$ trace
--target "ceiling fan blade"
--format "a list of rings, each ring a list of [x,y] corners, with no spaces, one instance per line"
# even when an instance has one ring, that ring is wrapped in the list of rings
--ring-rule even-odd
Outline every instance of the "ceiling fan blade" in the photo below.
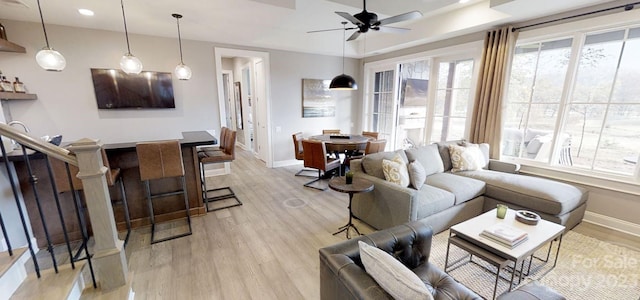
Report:
[[[413,12],[409,12],[402,14],[383,19],[378,22],[375,25],[381,26],[394,23],[399,22],[415,19],[422,17],[423,15],[421,12],[417,11],[411,11]]]
[[[331,31],[346,30],[359,29],[356,27],[351,27],[347,28],[339,28],[329,29],[321,30],[307,31],[307,33],[311,33],[324,32]]]
[[[392,33],[404,33],[408,31],[410,31],[410,29],[406,28],[392,27],[386,26],[382,26],[375,29],[381,32]]]
[[[351,41],[357,39],[361,33],[360,31],[357,31],[353,33],[347,40],[347,41]]]
[[[364,23],[350,14],[345,12],[335,12],[335,13],[351,22],[352,23],[356,25],[364,25]]]

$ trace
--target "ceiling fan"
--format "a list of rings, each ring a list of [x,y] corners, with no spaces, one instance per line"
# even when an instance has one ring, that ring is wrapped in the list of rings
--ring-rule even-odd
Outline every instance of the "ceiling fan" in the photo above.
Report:
[[[308,33],[322,32],[326,31],[343,30],[349,30],[358,29],[346,40],[349,41],[357,39],[361,33],[365,33],[371,30],[395,33],[401,33],[411,30],[406,28],[390,27],[386,25],[398,22],[410,20],[419,18],[423,16],[421,12],[417,11],[413,11],[394,16],[380,20],[379,21],[376,13],[366,11],[366,0],[363,0],[363,11],[359,13],[352,15],[346,12],[334,12],[349,21],[357,27],[346,27],[333,29],[310,31]]]

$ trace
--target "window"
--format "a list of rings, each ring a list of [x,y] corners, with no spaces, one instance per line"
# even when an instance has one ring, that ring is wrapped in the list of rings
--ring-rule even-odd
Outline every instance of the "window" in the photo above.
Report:
[[[372,104],[373,108],[371,129],[374,131],[379,132],[379,139],[385,139],[389,140],[392,136],[393,132],[394,116],[394,70],[383,70],[375,73],[374,77],[373,94]]]
[[[474,80],[474,61],[466,51],[464,56],[449,57],[445,59],[435,58],[418,58],[397,62],[382,64],[377,67],[366,67],[370,76],[367,97],[364,105],[366,113],[363,117],[365,130],[378,131],[380,138],[387,139],[387,149],[398,149],[418,146],[441,141],[463,139],[468,135],[468,119],[473,103],[472,87]]]
[[[428,94],[430,67],[429,61],[425,60],[419,60],[417,61],[400,64],[400,79],[401,85],[398,109],[398,124],[395,145],[400,146],[409,144],[418,145],[424,144],[425,140],[425,131],[427,116]]]
[[[640,51],[640,28],[628,28],[574,35],[573,37],[518,45],[514,53],[507,95],[503,112],[502,155],[528,159],[585,172],[610,173],[629,177],[638,175],[638,160],[640,145],[640,60],[637,56]]]
[[[505,106],[503,112],[502,155],[526,158],[547,162],[551,156],[552,142],[559,113],[564,81],[567,72],[572,40],[572,38],[552,41],[534,43],[517,46],[514,55]]]
[[[566,107],[567,115],[563,123],[563,134],[572,137],[571,147],[574,167],[583,169],[618,173],[626,175],[633,175],[636,168],[640,144],[640,89],[637,85],[640,81],[640,60],[637,56],[640,51],[640,28],[627,29],[587,35],[579,57],[575,83],[570,100]]]
[[[473,99],[471,94],[471,90],[473,73],[473,60],[469,59],[465,60],[439,62],[437,87],[430,142],[437,142],[464,139],[467,135],[467,118]]]

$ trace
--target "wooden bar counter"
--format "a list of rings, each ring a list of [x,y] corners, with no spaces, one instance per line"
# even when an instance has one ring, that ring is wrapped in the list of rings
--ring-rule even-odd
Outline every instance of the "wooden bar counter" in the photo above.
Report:
[[[139,174],[139,165],[136,153],[136,142],[107,144],[104,145],[111,168],[120,168],[125,187],[132,225],[133,228],[150,225],[149,212],[143,184]],[[206,213],[202,198],[198,160],[196,146],[217,144],[217,140],[206,131],[191,131],[182,133],[183,138],[179,140],[181,145],[190,210],[192,216],[202,215]],[[40,152],[29,156],[33,173],[37,178],[36,190],[39,196],[43,212],[49,233],[54,244],[64,243],[63,231],[54,198],[50,177],[48,173],[44,157]],[[30,183],[26,164],[23,159],[17,157],[11,159],[14,163],[22,192],[35,237],[37,238],[39,247],[43,247],[47,244],[44,231],[39,215],[33,189]],[[156,221],[161,222],[185,217],[183,196],[179,195],[160,199],[154,202]],[[64,221],[71,240],[81,240],[80,230],[74,208],[72,194],[68,192],[59,195]],[[179,189],[180,185],[179,179],[170,178],[151,182],[152,193]],[[126,230],[126,226],[122,206],[118,205],[113,207],[118,231]],[[121,199],[117,185],[110,188],[110,194],[115,199]]]

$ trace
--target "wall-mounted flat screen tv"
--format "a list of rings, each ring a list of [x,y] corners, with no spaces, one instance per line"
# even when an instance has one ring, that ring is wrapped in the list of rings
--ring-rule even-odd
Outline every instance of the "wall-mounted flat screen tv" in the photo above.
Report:
[[[96,69],[92,68],[91,71],[95,94],[99,109],[112,109],[153,108],[175,108],[174,96],[172,82],[172,77],[170,72],[158,72],[144,71],[139,74],[127,74],[120,70],[114,69]]]

